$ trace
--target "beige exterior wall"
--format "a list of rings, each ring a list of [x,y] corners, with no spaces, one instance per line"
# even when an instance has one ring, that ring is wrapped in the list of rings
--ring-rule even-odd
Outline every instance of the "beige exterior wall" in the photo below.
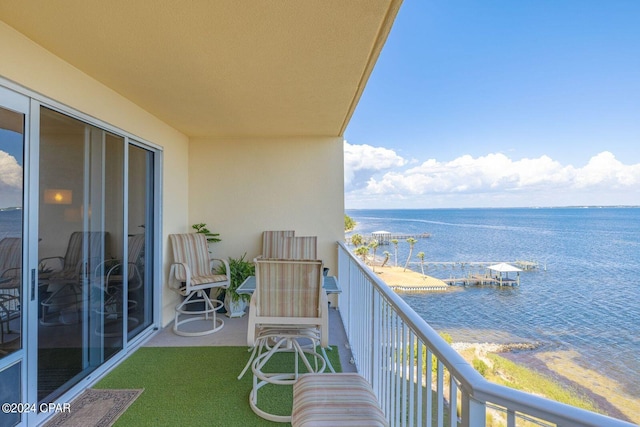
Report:
[[[189,231],[188,200],[188,138],[102,84],[52,54],[0,21],[0,68],[0,76],[24,87],[123,130],[163,148],[163,169],[162,220],[164,255],[164,277],[167,277],[169,258],[167,234]],[[163,284],[162,309],[163,326],[173,319],[173,308],[178,297]]]
[[[253,138],[233,139],[196,139],[191,141],[189,153],[189,223],[206,223],[211,231],[220,233],[222,241],[211,246],[216,256],[237,257],[246,252],[249,260],[261,253],[262,230],[295,230],[297,235],[317,235],[319,255],[333,274],[337,274],[337,252],[335,242],[344,238],[343,143],[343,138],[299,138],[268,139]]]
[[[299,235],[318,235],[319,255],[333,274],[337,273],[336,241],[343,238],[343,140],[335,137],[317,138],[306,137],[273,139],[257,138],[189,140],[186,136],[148,113],[107,87],[52,54],[0,21],[0,73],[1,77],[161,147],[163,151],[162,215],[164,278],[168,276],[168,264],[172,258],[167,236],[171,233],[190,232],[192,223],[205,222],[213,230],[221,234],[222,241],[214,246],[216,256],[237,257],[246,252],[249,260],[261,253],[261,234],[263,230],[292,229]],[[163,283],[162,302],[162,324],[166,326],[173,318],[173,308],[179,297]]]

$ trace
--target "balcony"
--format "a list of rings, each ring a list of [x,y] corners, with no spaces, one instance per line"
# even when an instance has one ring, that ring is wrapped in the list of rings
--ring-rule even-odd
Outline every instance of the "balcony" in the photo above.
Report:
[[[371,383],[386,416],[392,426],[486,426],[488,418],[510,427],[522,425],[559,426],[631,426],[632,424],[488,382],[399,297],[391,290],[343,244],[338,244],[339,271],[338,279],[343,290],[340,299],[340,311],[358,372]]]
[[[632,424],[488,382],[478,373],[399,297],[391,290],[343,244],[338,243],[339,281],[343,290],[339,302],[339,310],[331,310],[330,344],[339,352],[343,372],[357,371],[370,382],[391,426],[487,426],[492,425],[521,426],[632,426]],[[244,346],[246,338],[246,318],[225,319],[225,327],[221,332],[208,337],[178,337],[167,327],[151,339],[145,346]],[[237,372],[243,368],[244,360],[237,360]],[[203,374],[202,381],[208,381],[211,377]]]

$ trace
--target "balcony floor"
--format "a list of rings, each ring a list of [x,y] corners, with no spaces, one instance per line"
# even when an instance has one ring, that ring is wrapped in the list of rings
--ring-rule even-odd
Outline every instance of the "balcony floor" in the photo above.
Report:
[[[147,347],[187,347],[210,346],[247,346],[247,337],[248,315],[241,317],[229,318],[224,315],[220,315],[224,321],[224,327],[218,332],[208,335],[197,337],[188,337],[176,335],[172,329],[174,323],[171,323],[157,333],[143,345]],[[350,362],[352,356],[341,319],[339,309],[329,308],[329,343],[332,348],[339,351],[342,372],[357,372],[355,365]],[[200,320],[184,325],[190,327],[197,328]]]

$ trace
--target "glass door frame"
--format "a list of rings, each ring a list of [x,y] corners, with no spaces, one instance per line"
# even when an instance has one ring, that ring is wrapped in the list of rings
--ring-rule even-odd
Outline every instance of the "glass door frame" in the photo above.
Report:
[[[39,191],[40,106],[44,106],[76,119],[123,137],[125,153],[131,145],[153,152],[153,172],[149,178],[152,184],[153,205],[150,209],[153,220],[153,228],[151,232],[153,266],[150,279],[152,290],[152,299],[149,303],[152,309],[152,322],[146,329],[129,339],[124,329],[123,348],[89,375],[56,399],[57,403],[69,402],[79,393],[90,386],[99,378],[138,347],[150,336],[161,327],[162,271],[162,173],[163,151],[161,147],[95,118],[77,111],[69,107],[0,77],[0,107],[15,111],[24,115],[23,200],[23,221],[22,322],[22,348],[0,360],[0,371],[21,362],[20,386],[22,403],[38,403],[37,392],[38,342],[38,323],[39,317],[37,276],[38,260]],[[50,414],[43,412],[31,412],[23,414],[19,425],[32,425],[43,422]],[[127,188],[128,177],[125,172],[125,192]],[[128,161],[128,155],[125,159],[125,168]],[[123,238],[127,238],[126,229]]]
[[[32,246],[29,242],[32,223],[29,219],[33,217],[31,211],[32,204],[29,196],[30,174],[29,170],[31,117],[30,112],[31,98],[4,86],[0,86],[0,107],[24,115],[23,142],[22,223],[22,259],[21,286],[19,291],[21,296],[21,313],[20,328],[21,344],[19,349],[0,359],[0,371],[21,363],[20,376],[20,394],[21,402],[7,402],[11,403],[22,403],[27,402],[28,381],[27,376],[28,368],[28,315],[29,311],[27,307],[32,294],[30,292],[30,269],[25,267],[33,266],[32,251]],[[26,421],[27,416],[21,415],[21,424]]]

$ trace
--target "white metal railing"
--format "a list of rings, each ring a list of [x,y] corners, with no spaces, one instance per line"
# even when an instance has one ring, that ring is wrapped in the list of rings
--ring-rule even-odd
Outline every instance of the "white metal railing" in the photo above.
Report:
[[[634,426],[629,423],[489,382],[476,371],[433,329],[348,249],[343,242],[338,242],[338,279],[342,291],[339,302],[342,319],[358,371],[369,381],[391,426],[485,427],[494,423],[511,427],[518,425],[537,426],[591,426],[596,427],[613,426]]]

